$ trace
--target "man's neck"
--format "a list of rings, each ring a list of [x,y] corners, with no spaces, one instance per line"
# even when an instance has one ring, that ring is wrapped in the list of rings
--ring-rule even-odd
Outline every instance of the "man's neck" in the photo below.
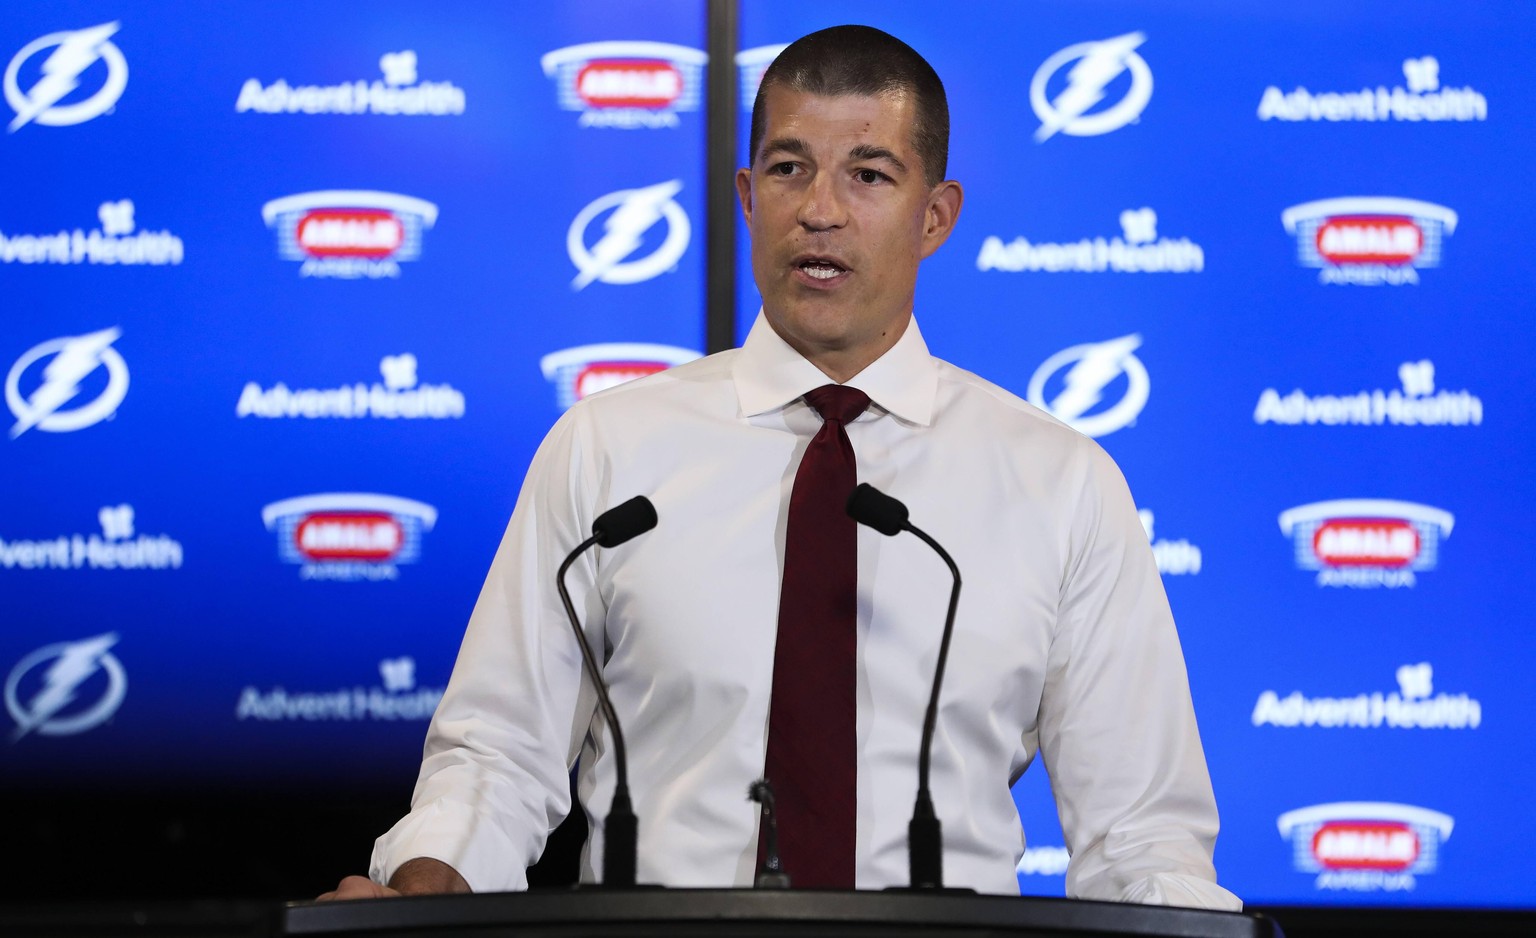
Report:
[[[834,382],[838,384],[844,384],[879,359],[898,343],[911,320],[910,316],[871,341],[849,346],[833,348],[811,345],[798,341],[794,337],[779,335],[787,344]]]

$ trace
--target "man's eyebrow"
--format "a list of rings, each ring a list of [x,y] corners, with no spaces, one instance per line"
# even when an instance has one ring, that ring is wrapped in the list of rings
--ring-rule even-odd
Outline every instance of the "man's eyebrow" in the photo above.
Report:
[[[884,147],[868,144],[862,144],[850,149],[850,157],[856,160],[883,160],[889,162],[899,171],[905,174],[908,170],[907,165],[891,151]]]
[[[766,141],[761,147],[759,155],[764,156],[771,153],[778,152],[804,157],[809,155],[810,149],[808,144],[800,138],[785,137]]]

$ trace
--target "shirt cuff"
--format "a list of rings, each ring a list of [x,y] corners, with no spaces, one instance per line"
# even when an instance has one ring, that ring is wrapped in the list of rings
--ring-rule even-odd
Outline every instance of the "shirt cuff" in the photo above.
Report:
[[[1119,898],[1121,902],[1238,912],[1242,911],[1243,903],[1235,894],[1206,879],[1174,873],[1155,873],[1128,886]]]
[[[515,862],[513,845],[508,844],[492,820],[481,816],[469,806],[453,802],[436,801],[415,808],[375,842],[368,874],[374,882],[386,885],[401,865],[417,856],[436,859],[454,868],[465,880],[473,892],[518,891],[527,889],[526,863]]]

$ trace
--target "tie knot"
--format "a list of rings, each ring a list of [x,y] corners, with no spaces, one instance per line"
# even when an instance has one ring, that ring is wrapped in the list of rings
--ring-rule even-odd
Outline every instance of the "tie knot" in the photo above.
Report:
[[[828,384],[808,392],[803,396],[807,403],[820,414],[824,421],[846,424],[858,417],[870,405],[870,399],[865,393],[855,388],[834,384]]]

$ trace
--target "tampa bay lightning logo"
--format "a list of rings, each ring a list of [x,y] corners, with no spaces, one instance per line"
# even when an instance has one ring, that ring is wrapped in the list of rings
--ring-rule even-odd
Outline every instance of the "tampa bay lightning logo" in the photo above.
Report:
[[[97,727],[112,717],[123,702],[127,687],[126,671],[110,650],[120,638],[115,632],[81,640],[47,645],[22,658],[9,673],[4,689],[5,706],[16,725],[11,737],[13,743],[34,732],[43,736],[61,736],[78,734]],[[98,674],[105,674],[105,681],[94,680]]]
[[[1131,425],[1147,404],[1150,391],[1150,378],[1144,365],[1133,353],[1142,343],[1141,335],[1133,334],[1101,342],[1086,343],[1065,349],[1046,360],[1033,374],[1027,388],[1027,400],[1086,435],[1100,437]],[[1120,389],[1118,397],[1111,395],[1115,388]],[[1123,375],[1126,381],[1117,381]]]
[[[4,391],[7,405],[17,419],[9,433],[13,440],[32,428],[48,432],[70,432],[94,425],[112,416],[125,397],[129,384],[129,374],[125,361],[112,346],[122,331],[114,327],[85,335],[60,337],[37,345],[22,355],[11,368],[6,378]],[[94,396],[82,402],[75,402],[82,395],[82,383],[98,369],[106,369],[106,384]],[[29,374],[30,365],[45,359],[48,363],[39,369],[40,375]],[[22,390],[24,378],[36,385],[25,395]]]
[[[578,213],[568,230],[567,243],[568,254],[579,273],[572,283],[572,289],[581,290],[595,281],[615,285],[633,284],[651,279],[676,267],[689,245],[691,226],[687,214],[674,198],[684,186],[679,179],[640,188],[619,190],[594,200]],[[649,252],[635,257],[646,242],[646,232],[663,221],[668,226],[665,238]],[[587,231],[594,221],[606,213],[600,237],[590,238]]]
[[[64,126],[82,123],[107,112],[116,104],[126,87],[128,75],[127,62],[120,50],[109,40],[120,28],[118,21],[83,29],[48,34],[26,45],[12,59],[4,72],[3,87],[5,98],[16,114],[7,129],[11,133],[30,123],[48,126]],[[106,75],[99,88],[81,101],[64,102],[82,83],[82,74],[98,61],[106,64]],[[53,50],[41,63],[39,77],[25,90],[21,87],[20,76],[24,65],[41,51]]]

